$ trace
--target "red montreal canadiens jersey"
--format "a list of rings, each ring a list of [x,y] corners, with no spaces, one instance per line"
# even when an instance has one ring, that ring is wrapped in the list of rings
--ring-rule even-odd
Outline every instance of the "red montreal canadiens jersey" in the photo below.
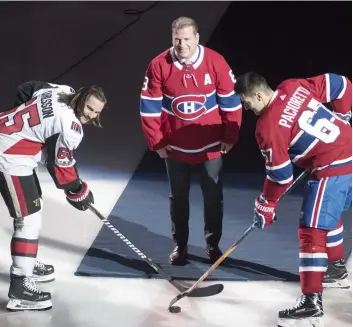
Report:
[[[351,117],[352,95],[352,88],[351,83],[346,77],[330,73],[307,79],[294,79],[283,81],[275,92],[268,106],[258,120],[256,130],[256,138],[262,153],[266,161],[266,171],[267,175],[264,187],[264,194],[267,198],[275,200],[281,196],[293,179],[292,163],[311,172],[312,178],[319,178],[343,175],[351,173],[352,151],[352,129],[348,121]],[[332,111],[326,107],[321,103],[331,103]]]
[[[73,151],[77,148],[83,138],[83,133],[81,124],[74,114],[73,110],[66,105],[58,102],[58,94],[66,89],[55,86],[50,88],[53,85],[48,85],[48,89],[33,90],[32,94],[34,97],[28,101],[10,110],[0,114],[0,171],[15,176],[27,176],[33,174],[33,169],[37,167],[38,163],[45,161],[49,172],[58,188],[68,189],[77,187],[78,179]]]
[[[192,64],[182,64],[178,61],[172,48],[165,51],[152,60],[147,70],[141,94],[140,111],[143,131],[150,149],[155,151],[168,145],[173,149],[167,154],[171,157],[190,163],[197,163],[216,158],[220,156],[220,146],[221,142],[236,144],[238,138],[242,115],[240,99],[234,92],[235,78],[229,66],[221,55],[210,49],[199,45]]]

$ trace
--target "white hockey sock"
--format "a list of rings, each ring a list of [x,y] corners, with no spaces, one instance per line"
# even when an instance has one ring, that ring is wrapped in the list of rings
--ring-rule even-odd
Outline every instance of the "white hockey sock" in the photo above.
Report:
[[[14,231],[11,243],[12,266],[9,273],[21,276],[32,276],[34,266],[37,255],[38,247],[38,242],[39,232],[41,227],[41,223],[42,219],[41,212],[38,212],[31,215],[20,218],[16,218],[14,222]]]

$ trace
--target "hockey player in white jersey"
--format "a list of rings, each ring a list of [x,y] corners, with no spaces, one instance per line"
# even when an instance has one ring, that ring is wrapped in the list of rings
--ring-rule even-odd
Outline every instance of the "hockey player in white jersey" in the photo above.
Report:
[[[74,94],[75,90],[69,86],[65,85],[60,85],[46,82],[36,81],[29,81],[22,84],[18,86],[14,103],[14,107],[17,107],[35,97],[45,92],[49,89],[53,89],[54,88],[68,94]],[[33,270],[32,279],[37,282],[52,282],[55,278],[55,271],[53,266],[45,264],[37,258]],[[38,163],[41,165],[45,165],[46,159],[46,152],[44,148],[42,151],[42,160]],[[39,182],[36,174],[36,170],[33,170],[33,175],[38,186],[41,191]]]
[[[75,92],[72,88],[43,82],[27,82],[19,86],[16,98],[15,107],[8,111],[0,113],[0,190],[10,214],[14,219],[14,231],[11,243],[12,264],[10,270],[11,278],[8,296],[9,300],[6,308],[10,311],[33,310],[46,310],[52,308],[51,293],[38,290],[34,279],[41,280],[41,271],[53,270],[53,267],[36,262],[38,247],[38,241],[42,218],[41,211],[41,191],[38,179],[34,171],[45,155],[46,166],[57,188],[63,189],[68,202],[78,210],[87,210],[89,204],[94,203],[93,195],[86,183],[79,178],[73,152],[79,145],[83,136],[82,124],[92,124],[100,127],[100,114],[107,102],[102,89],[97,86],[84,87]]]

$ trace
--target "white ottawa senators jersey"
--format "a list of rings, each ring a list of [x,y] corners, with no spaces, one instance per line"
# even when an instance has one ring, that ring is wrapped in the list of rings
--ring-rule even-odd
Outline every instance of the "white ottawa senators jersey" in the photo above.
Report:
[[[78,179],[73,154],[73,150],[77,148],[81,141],[83,136],[83,132],[81,124],[75,115],[73,110],[66,105],[58,102],[58,94],[63,91],[60,89],[47,89],[39,95],[15,108],[0,114],[0,171],[11,175],[20,176],[26,176],[32,174],[33,170],[42,159],[43,154],[47,152],[47,167],[58,188],[65,188]]]
[[[168,145],[173,149],[167,154],[171,157],[190,163],[197,163],[216,158],[220,156],[220,148],[221,142],[235,144],[238,139],[242,115],[240,98],[234,92],[235,78],[229,66],[223,57],[215,51],[199,45],[197,51],[189,64],[183,64],[178,61],[172,48],[165,51],[152,60],[147,70],[141,94],[140,111],[143,131],[150,149],[155,151]]]

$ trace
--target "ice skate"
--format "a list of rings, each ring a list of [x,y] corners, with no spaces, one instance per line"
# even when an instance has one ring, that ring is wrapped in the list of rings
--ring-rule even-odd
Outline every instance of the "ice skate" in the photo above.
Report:
[[[47,310],[52,307],[51,296],[50,292],[43,292],[37,288],[36,284],[31,278],[23,276],[18,276],[12,275],[11,278],[10,286],[8,295],[10,299],[6,307],[8,311],[20,311],[31,310],[38,311]]]
[[[313,293],[311,294],[305,294],[300,297],[295,305],[292,309],[287,309],[279,312],[278,327],[324,327],[323,319],[322,293]]]
[[[51,265],[44,264],[44,263],[37,260],[36,259],[35,265],[33,271],[32,279],[36,282],[50,282],[55,280],[54,269],[55,268]]]
[[[329,263],[328,266],[326,273],[323,280],[323,287],[326,288],[338,288],[347,289],[351,287],[347,278],[348,277],[348,273],[345,264],[344,259],[340,259],[340,260],[333,262]]]

